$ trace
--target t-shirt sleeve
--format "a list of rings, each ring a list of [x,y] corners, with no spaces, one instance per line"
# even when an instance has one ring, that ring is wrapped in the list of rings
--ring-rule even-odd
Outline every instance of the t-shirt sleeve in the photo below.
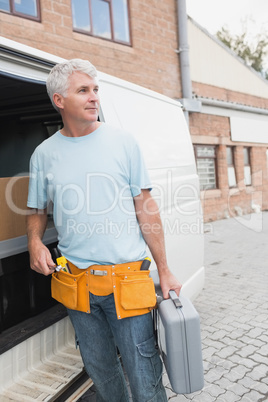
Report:
[[[47,206],[47,194],[45,181],[43,172],[37,166],[37,159],[35,154],[33,154],[30,160],[30,171],[29,184],[28,195],[27,206],[30,208],[45,209]]]
[[[130,184],[131,192],[133,197],[138,196],[141,192],[142,189],[149,189],[151,192],[152,188],[151,181],[149,175],[144,159],[142,152],[138,144],[135,143],[132,154],[130,160]]]

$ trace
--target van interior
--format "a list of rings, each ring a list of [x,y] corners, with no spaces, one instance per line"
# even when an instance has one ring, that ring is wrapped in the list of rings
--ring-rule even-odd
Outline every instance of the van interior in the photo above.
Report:
[[[0,100],[1,136],[0,161],[0,177],[10,177],[19,174],[27,173],[30,156],[37,145],[58,129],[61,124],[61,120],[60,116],[52,106],[46,91],[45,84],[33,82],[26,80],[0,75],[0,83],[1,87]]]
[[[9,242],[21,235],[25,237],[25,217],[14,217],[15,225],[11,224],[10,210],[5,203],[5,187],[10,178],[16,176],[22,176],[28,180],[29,162],[32,153],[37,145],[62,126],[61,117],[52,106],[46,91],[45,83],[33,81],[21,78],[0,74],[0,120],[1,124],[0,171],[1,210],[0,215],[0,238],[3,248],[8,249]],[[43,312],[57,304],[50,296],[50,279],[34,272],[29,267],[29,258],[28,251],[4,257],[0,256],[0,333],[3,333],[17,325],[20,329],[20,324],[26,320]],[[27,183],[19,188],[17,196],[23,205],[26,202],[28,188]],[[23,223],[18,227],[20,218]],[[49,248],[56,246],[50,243]],[[16,336],[12,338],[16,344]]]

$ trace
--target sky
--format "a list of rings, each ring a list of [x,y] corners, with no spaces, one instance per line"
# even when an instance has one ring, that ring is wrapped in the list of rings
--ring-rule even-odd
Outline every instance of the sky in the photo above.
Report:
[[[259,33],[264,30],[268,33],[268,0],[186,0],[187,14],[205,28],[212,34],[215,34],[222,26],[226,26],[231,33],[238,34],[242,31],[242,25],[241,21],[246,18],[248,19],[248,29],[252,35]]]

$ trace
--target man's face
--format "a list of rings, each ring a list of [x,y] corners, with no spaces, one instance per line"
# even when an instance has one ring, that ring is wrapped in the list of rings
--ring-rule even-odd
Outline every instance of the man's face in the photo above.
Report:
[[[66,117],[74,122],[81,123],[89,123],[96,122],[98,117],[99,112],[99,108],[100,102],[98,93],[99,87],[96,79],[92,78],[85,74],[80,72],[74,72],[69,78],[69,85],[66,98],[62,98],[62,104],[64,113]]]

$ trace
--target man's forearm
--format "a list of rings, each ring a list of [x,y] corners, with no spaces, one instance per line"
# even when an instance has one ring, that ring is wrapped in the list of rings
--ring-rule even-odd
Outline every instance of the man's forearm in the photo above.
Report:
[[[146,214],[145,216],[140,215],[139,222],[140,226],[144,239],[148,246],[152,254],[152,256],[156,264],[159,271],[163,271],[168,269],[167,262],[165,246],[164,234],[161,219],[159,213],[150,216],[150,215]]]
[[[28,248],[30,255],[30,265],[32,269],[39,273],[46,275],[50,275],[54,270],[55,265],[51,257],[50,251],[48,249],[42,242],[42,238],[46,228],[47,222],[47,215],[46,210],[32,210],[32,214],[29,214],[27,218],[27,228],[28,244]]]
[[[159,273],[160,283],[164,298],[169,298],[169,290],[175,290],[178,296],[182,285],[171,272],[168,267],[167,262],[165,247],[164,234],[161,220],[157,205],[155,201],[147,190],[143,190],[140,196],[134,197],[135,208],[137,217],[144,239],[148,246],[151,252]]]
[[[45,231],[47,224],[47,215],[46,210],[39,211],[34,209],[32,209],[27,217],[27,230],[28,244],[30,245],[32,242],[40,240],[41,241]]]
[[[166,254],[165,248],[165,244],[163,228],[157,204],[148,191],[143,191],[141,195],[135,198],[135,205],[137,217],[143,237],[149,248],[159,271],[163,271],[168,270]]]

